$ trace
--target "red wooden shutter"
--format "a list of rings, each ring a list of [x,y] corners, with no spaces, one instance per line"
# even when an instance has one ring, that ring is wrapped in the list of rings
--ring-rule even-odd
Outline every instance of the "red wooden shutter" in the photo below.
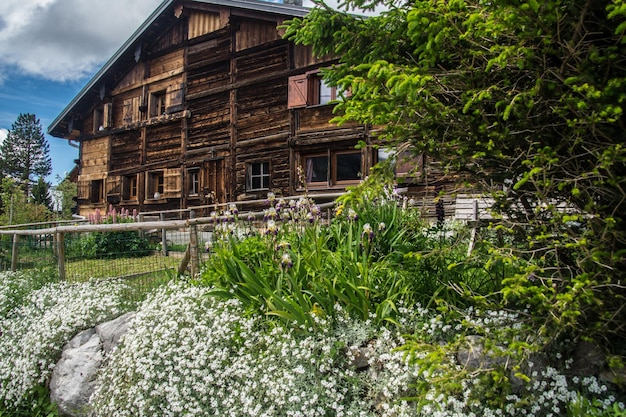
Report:
[[[301,75],[293,76],[289,78],[288,87],[288,108],[306,107],[307,103],[307,77],[306,73]]]

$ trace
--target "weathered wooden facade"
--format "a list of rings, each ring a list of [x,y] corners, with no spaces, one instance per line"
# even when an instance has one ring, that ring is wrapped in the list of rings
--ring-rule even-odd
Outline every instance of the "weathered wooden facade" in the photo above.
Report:
[[[84,214],[113,205],[143,212],[177,209],[224,202],[264,199],[269,190],[284,196],[302,193],[305,188],[311,194],[341,191],[348,185],[358,183],[377,160],[372,146],[354,149],[359,140],[369,144],[372,136],[365,125],[331,125],[332,105],[327,104],[337,93],[324,85],[319,75],[319,69],[333,64],[333,59],[315,59],[308,48],[285,41],[277,28],[284,20],[308,13],[302,6],[246,0],[165,1],[94,77],[49,127],[49,132],[54,136],[78,142],[80,146],[78,185],[79,214]]]

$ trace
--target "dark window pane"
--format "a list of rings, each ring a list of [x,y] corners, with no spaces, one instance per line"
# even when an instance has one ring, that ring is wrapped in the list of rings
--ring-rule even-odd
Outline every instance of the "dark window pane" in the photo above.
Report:
[[[305,169],[306,173],[306,182],[326,182],[328,177],[328,156],[316,156],[306,158],[306,165]]]
[[[336,165],[337,163],[336,172],[336,180],[339,181],[358,180],[361,179],[361,153],[347,153],[343,154],[336,154]]]

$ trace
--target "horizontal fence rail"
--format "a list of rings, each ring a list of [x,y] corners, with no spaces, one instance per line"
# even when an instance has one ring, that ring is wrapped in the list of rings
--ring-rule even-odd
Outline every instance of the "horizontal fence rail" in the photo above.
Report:
[[[221,208],[239,206],[239,217],[257,222],[266,215],[265,211],[241,212],[246,204],[260,205],[268,200],[251,201],[207,206],[164,212],[153,212],[139,213],[133,218],[137,221],[112,221],[96,224],[86,223],[87,219],[68,221],[0,227],[0,239],[2,243],[0,254],[7,258],[10,251],[10,269],[14,271],[18,269],[18,264],[31,265],[35,263],[25,260],[27,253],[33,253],[39,264],[56,264],[59,278],[65,281],[68,277],[68,259],[86,264],[90,261],[84,258],[72,259],[76,255],[66,253],[81,238],[91,234],[111,236],[116,233],[131,233],[150,241],[153,248],[150,252],[161,257],[153,262],[161,264],[160,270],[170,270],[181,276],[188,270],[192,277],[199,273],[201,256],[204,248],[199,236],[207,242],[211,240],[215,225],[225,222],[228,217],[214,213]],[[316,196],[334,201],[317,205],[322,210],[328,210],[327,218],[331,217],[335,198],[341,195],[341,193]],[[144,274],[141,266],[134,272],[110,271],[112,277],[126,277]],[[189,218],[185,219],[165,220],[167,214],[187,213]],[[74,265],[70,269],[74,279],[87,279],[89,272],[76,273]],[[195,212],[211,208],[211,216],[195,217]],[[281,199],[288,200],[303,198],[294,196]],[[8,261],[2,261],[3,269],[7,269]],[[129,262],[130,256],[125,259]]]

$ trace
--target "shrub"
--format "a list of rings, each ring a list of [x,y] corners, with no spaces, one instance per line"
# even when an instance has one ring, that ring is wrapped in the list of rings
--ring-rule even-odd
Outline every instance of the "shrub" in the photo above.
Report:
[[[66,243],[67,247],[66,252],[67,256],[71,258],[84,258],[88,259],[111,258],[136,257],[149,255],[152,251],[154,246],[151,242],[136,231],[116,231],[114,232],[93,232],[81,234],[77,236],[68,236]],[[135,222],[126,210],[120,214],[111,207],[106,216],[101,216],[98,210],[95,215],[90,216],[90,222],[98,224],[129,223]]]

